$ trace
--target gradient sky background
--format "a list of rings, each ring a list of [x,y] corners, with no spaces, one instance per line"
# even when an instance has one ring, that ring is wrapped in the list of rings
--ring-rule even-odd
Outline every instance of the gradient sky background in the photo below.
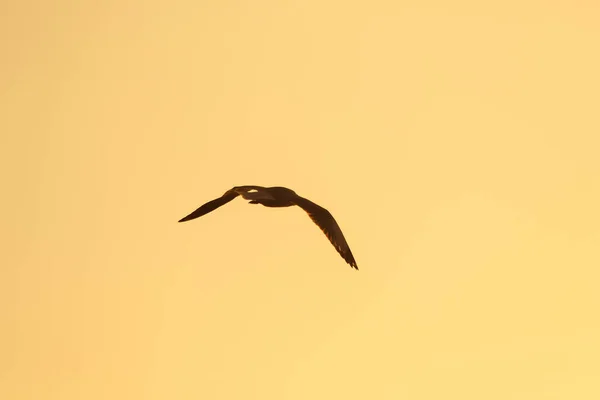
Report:
[[[600,399],[600,271],[600,178],[600,6],[593,1],[244,1],[32,1],[3,3],[0,16],[2,239],[0,278],[0,399],[464,399]],[[179,225],[176,220],[235,185],[287,186],[330,210],[343,229],[361,271],[351,270],[301,209],[268,209],[238,200],[201,219]]]

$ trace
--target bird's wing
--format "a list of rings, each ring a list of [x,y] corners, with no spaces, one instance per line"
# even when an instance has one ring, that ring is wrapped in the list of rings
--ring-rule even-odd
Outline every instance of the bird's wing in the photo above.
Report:
[[[303,209],[317,226],[321,229],[338,252],[347,263],[352,267],[358,270],[357,264],[342,232],[341,229],[329,211],[307,199],[298,196],[294,201],[294,203]]]
[[[210,201],[206,203],[185,217],[179,220],[178,222],[183,222],[191,220],[197,218],[206,214],[220,207],[236,198],[240,194],[236,191],[236,187],[224,193],[221,197]]]

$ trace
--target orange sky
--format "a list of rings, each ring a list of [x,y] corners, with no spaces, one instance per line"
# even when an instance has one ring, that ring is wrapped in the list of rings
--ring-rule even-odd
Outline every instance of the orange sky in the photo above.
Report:
[[[3,6],[0,23],[2,91],[0,113],[3,228],[0,277],[0,399],[45,399],[433,399],[600,399],[599,247],[600,235],[599,6],[590,2],[509,1],[494,5],[485,2],[317,1],[212,2],[180,1],[43,2],[34,0]],[[341,225],[361,271],[352,271],[301,209],[270,209],[236,200],[211,215],[181,225],[175,221],[235,185],[286,186],[329,209]]]

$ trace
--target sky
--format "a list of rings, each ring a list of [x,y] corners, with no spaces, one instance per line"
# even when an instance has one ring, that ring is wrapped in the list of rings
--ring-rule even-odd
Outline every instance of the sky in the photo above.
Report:
[[[136,399],[461,399],[600,399],[600,291],[600,157],[600,52],[600,6],[590,1],[306,1],[49,1],[31,0],[0,5],[0,176],[2,183],[0,279],[0,399]],[[179,224],[177,220],[236,185],[286,186],[328,209],[339,223],[361,270],[352,270],[300,208],[271,209],[237,200],[197,220]]]

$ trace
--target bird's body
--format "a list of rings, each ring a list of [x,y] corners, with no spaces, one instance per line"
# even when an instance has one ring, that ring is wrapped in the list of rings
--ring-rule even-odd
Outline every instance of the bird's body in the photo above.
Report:
[[[237,187],[242,197],[247,200],[251,200],[249,204],[261,204],[267,207],[287,207],[295,205],[291,200],[297,196],[295,192],[284,187],[275,187],[246,190],[247,187]]]
[[[237,186],[224,193],[221,197],[208,202],[203,205],[187,216],[178,221],[185,222],[202,216],[229,202],[239,196],[249,201],[250,204],[261,204],[267,207],[283,207],[298,206],[308,213],[309,217],[319,226],[339,253],[350,266],[358,270],[358,268],[350,249],[339,226],[329,211],[313,202],[298,195],[293,190],[283,187],[239,186]]]

